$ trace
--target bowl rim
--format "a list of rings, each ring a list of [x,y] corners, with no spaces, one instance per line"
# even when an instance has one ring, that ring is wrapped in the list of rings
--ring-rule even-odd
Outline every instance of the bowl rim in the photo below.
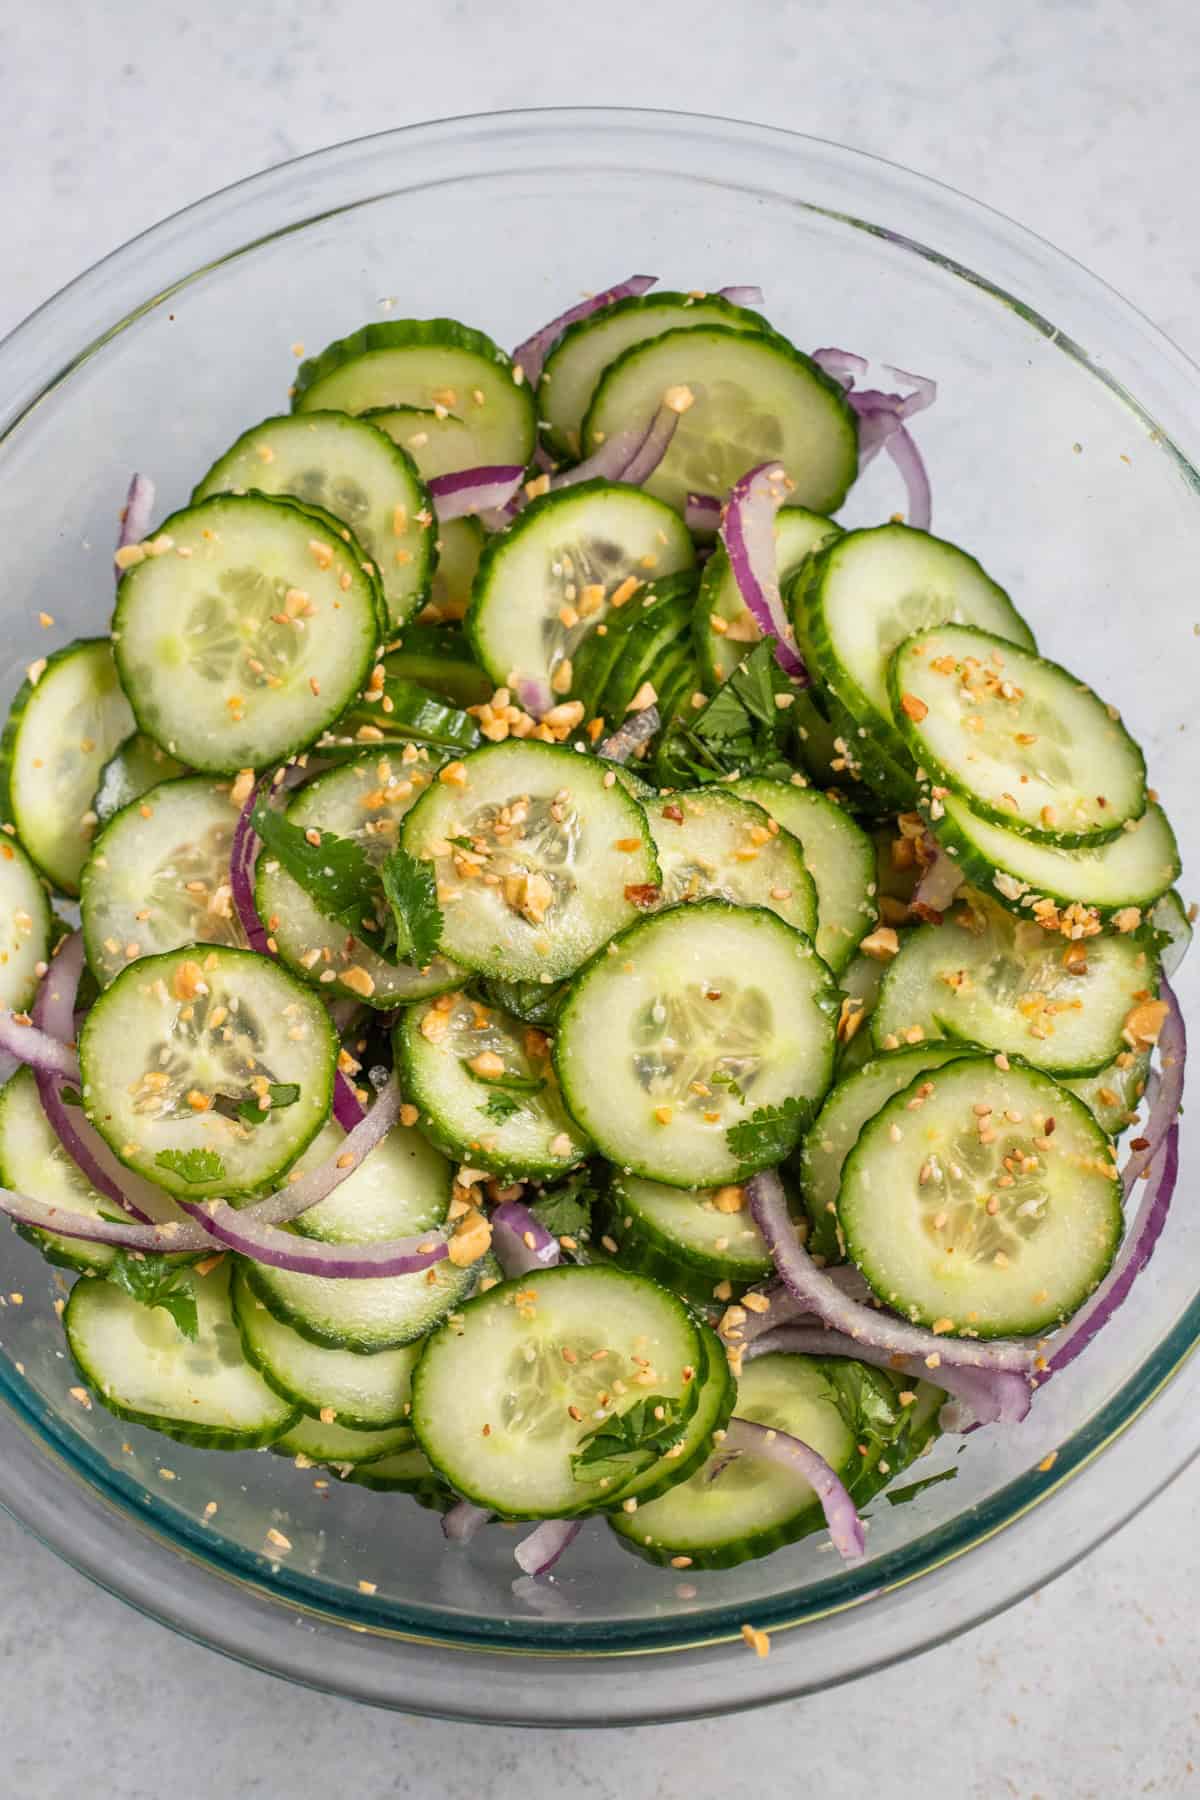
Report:
[[[1133,305],[1083,266],[994,209],[969,199],[947,185],[856,149],[746,121],[665,110],[607,107],[521,109],[420,122],[323,148],[248,177],[193,203],[125,243],[68,283],[0,341],[0,394],[14,394],[0,411],[0,445],[32,409],[132,323],[214,268],[328,214],[431,185],[429,174],[356,192],[367,169],[398,154],[407,164],[416,143],[441,159],[443,181],[472,177],[490,145],[528,160],[531,149],[564,132],[578,144],[585,131],[620,149],[636,136],[638,151],[653,143],[662,162],[653,173],[700,180],[679,165],[688,139],[752,165],[764,148],[817,187],[822,176],[844,194],[848,205],[875,192],[903,215],[904,231],[847,209],[789,195],[795,205],[879,235],[931,261],[1017,313],[1109,387],[1160,435],[1161,441],[1200,490],[1200,369]],[[313,1597],[313,1583],[265,1567],[231,1545],[222,1553],[173,1508],[171,1526],[147,1523],[141,1485],[114,1471],[59,1423],[5,1365],[0,1365],[0,1391],[10,1416],[0,1414],[0,1443],[13,1453],[0,1460],[0,1503],[74,1566],[155,1618],[256,1666],[385,1705],[478,1718],[477,1704],[458,1710],[413,1692],[412,1655],[435,1643],[488,1666],[500,1651],[543,1670],[547,1659],[584,1656],[642,1664],[639,1686],[646,1687],[646,1655],[663,1664],[666,1652],[725,1660],[745,1618],[771,1631],[840,1617],[871,1598],[876,1607],[901,1605],[921,1577],[976,1551],[1047,1504],[1135,1425],[1200,1343],[1200,1294],[1195,1297],[1145,1361],[1061,1449],[1053,1471],[1016,1477],[976,1509],[969,1528],[964,1514],[866,1567],[810,1589],[800,1610],[785,1594],[732,1610],[719,1601],[695,1614],[568,1634],[569,1641],[548,1645],[546,1621],[520,1622],[520,1630],[447,1633],[437,1614],[401,1633],[354,1598],[332,1617]],[[1109,314],[1169,372],[1147,407],[1126,384],[1116,357],[1097,362],[1073,316],[1067,331],[1017,295],[1023,275],[1035,286],[1047,269],[1068,275],[1081,323]],[[912,1652],[911,1642],[811,1680],[797,1658],[738,1680],[739,1693],[712,1704],[658,1695],[627,1699],[620,1718],[686,1717],[756,1704],[848,1678]],[[366,1672],[368,1657],[352,1685],[312,1662],[282,1657],[257,1613],[277,1623],[280,1606],[299,1613],[319,1636],[335,1632],[343,1657],[347,1628],[363,1643],[388,1646],[390,1678]],[[1100,1516],[1068,1557],[1051,1557],[1051,1573],[1069,1565],[1117,1527],[1200,1451],[1200,1441],[1173,1446],[1171,1465],[1148,1483],[1144,1477]],[[966,1615],[918,1646],[971,1627],[1048,1578],[1040,1572],[976,1600]],[[119,1550],[131,1523],[152,1547],[150,1562],[185,1566],[186,1576],[148,1584]],[[56,322],[67,305],[82,302],[105,324],[63,362]],[[35,1476],[52,1468],[81,1498],[90,1529],[73,1533]],[[984,237],[1008,279],[1002,284],[934,244]],[[198,267],[187,253],[199,225],[218,240],[213,250]],[[242,219],[269,209],[272,227],[242,236]],[[601,1722],[581,1713],[564,1716],[560,1706],[538,1723]],[[197,1597],[220,1586],[212,1608]]]

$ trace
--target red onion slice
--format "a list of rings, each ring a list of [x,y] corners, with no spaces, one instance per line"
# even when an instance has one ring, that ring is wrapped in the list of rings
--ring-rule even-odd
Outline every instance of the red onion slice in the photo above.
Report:
[[[527,1575],[539,1576],[548,1572],[574,1540],[583,1526],[581,1520],[546,1519],[514,1547],[514,1560]]]
[[[647,427],[624,429],[606,439],[589,457],[549,479],[549,490],[557,492],[592,479],[641,485],[653,474],[669,448],[681,415],[692,403],[691,390],[681,390],[669,400],[664,398]]]
[[[911,528],[929,531],[932,521],[932,498],[929,477],[919,450],[907,427],[902,424],[887,437],[883,446],[895,465],[905,485],[907,496],[907,523]]]
[[[789,1470],[813,1488],[822,1506],[831,1540],[844,1560],[858,1559],[865,1553],[865,1535],[862,1523],[849,1493],[837,1473],[819,1453],[794,1435],[735,1416],[729,1421],[718,1455],[759,1456]]]
[[[1036,1345],[1007,1340],[973,1340],[937,1335],[850,1299],[813,1261],[797,1240],[778,1173],[770,1170],[756,1173],[746,1184],[746,1197],[778,1272],[791,1293],[822,1321],[857,1342],[900,1355],[921,1357],[929,1370],[951,1366],[1032,1373],[1037,1355]]]
[[[326,1198],[359,1167],[365,1158],[398,1122],[402,1101],[398,1082],[394,1074],[363,1118],[347,1134],[333,1157],[302,1175],[265,1199],[242,1210],[237,1216],[244,1220],[253,1220],[256,1226],[276,1227],[289,1223]]]
[[[1165,980],[1160,983],[1160,995],[1168,1009],[1157,1042],[1161,1074],[1154,1086],[1149,1113],[1144,1127],[1134,1141],[1140,1148],[1132,1149],[1122,1171],[1122,1185],[1126,1201],[1161,1148],[1169,1131],[1176,1121],[1182,1106],[1187,1050],[1186,1028],[1178,1001],[1170,985]]]
[[[958,1408],[952,1422],[946,1416],[950,1408],[943,1408],[943,1428],[963,1431],[969,1424],[1018,1423],[1028,1414],[1032,1396],[1031,1384],[1024,1376],[1011,1372],[952,1367],[944,1363],[935,1372],[925,1368],[923,1358],[903,1357],[862,1343],[820,1325],[783,1325],[756,1337],[745,1349],[746,1360],[775,1352],[850,1358],[895,1373],[926,1380],[952,1396]]]
[[[811,354],[811,359],[825,373],[848,389],[853,387],[855,380],[866,375],[869,366],[867,359],[855,353],[833,346],[815,349]]]
[[[180,1201],[181,1207],[212,1237],[229,1248],[260,1263],[297,1273],[344,1279],[380,1278],[421,1272],[447,1256],[447,1242],[432,1231],[421,1236],[369,1244],[337,1244],[301,1237],[263,1222],[255,1207],[238,1212],[221,1200],[204,1202]]]
[[[439,522],[444,523],[469,515],[507,507],[518,491],[525,473],[524,467],[517,465],[497,465],[472,468],[435,477],[427,483],[436,508]]]
[[[548,352],[569,325],[623,299],[640,296],[654,286],[658,278],[654,276],[635,275],[584,299],[549,322],[517,346],[513,353],[513,364],[522,371],[525,380],[534,386],[538,382]]]
[[[263,776],[255,785],[243,806],[234,830],[230,859],[230,882],[233,901],[250,948],[264,955],[270,955],[267,934],[258,915],[255,899],[253,876],[259,848],[259,841],[252,822],[255,809],[262,794],[270,786],[270,776]]]
[[[615,732],[602,741],[597,752],[602,758],[620,764],[626,764],[639,748],[650,741],[660,728],[661,719],[656,705],[650,705],[628,716]]]
[[[346,1134],[352,1134],[363,1122],[367,1115],[366,1109],[361,1105],[350,1081],[339,1069],[335,1074],[332,1114]]]
[[[747,284],[726,286],[716,290],[717,297],[737,306],[753,308],[764,304],[765,297],[762,288],[756,285]]]
[[[0,1188],[0,1210],[19,1224],[63,1236],[142,1252],[171,1254],[214,1249],[214,1239],[201,1224],[110,1221],[46,1203],[5,1188]]]
[[[71,1046],[31,1024],[20,1023],[12,1011],[0,1011],[0,1050],[7,1052],[19,1062],[29,1065],[36,1071],[78,1084],[80,1080],[78,1057]]]
[[[539,678],[519,677],[516,685],[518,698],[523,709],[536,719],[542,718],[554,705],[554,697],[547,683]]]
[[[721,526],[721,535],[740,594],[764,636],[774,638],[776,661],[795,682],[807,685],[808,672],[795,647],[793,628],[786,616],[779,587],[775,518],[791,486],[781,463],[767,463],[746,472],[732,488]]]
[[[913,910],[929,923],[940,923],[942,915],[949,909],[963,881],[962,871],[955,859],[931,837],[926,838],[924,850],[930,859],[925,865],[914,889],[911,904]]]
[[[155,502],[155,485],[149,477],[135,473],[131,480],[121,518],[116,548],[118,551],[141,541],[148,535]],[[117,581],[121,578],[122,571],[119,566],[114,564],[114,571]]]
[[[685,523],[690,531],[702,533],[714,533],[720,528],[722,508],[720,500],[713,496],[693,492],[689,492],[686,498],[685,509]]]
[[[492,1247],[507,1279],[557,1265],[560,1260],[560,1248],[557,1241],[536,1218],[530,1210],[518,1201],[504,1201],[491,1215]]]
[[[491,1511],[466,1500],[460,1500],[443,1515],[441,1523],[444,1536],[452,1543],[467,1544],[492,1517]]]

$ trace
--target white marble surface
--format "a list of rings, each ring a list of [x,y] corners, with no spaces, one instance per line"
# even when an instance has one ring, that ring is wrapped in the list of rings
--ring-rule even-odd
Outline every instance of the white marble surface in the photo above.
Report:
[[[1193,175],[1200,155],[1200,14],[1194,0],[976,0],[744,0],[626,0],[553,8],[526,0],[310,0],[108,1],[48,0],[23,8],[0,7],[0,330],[8,327],[80,269],[165,213],[236,177],[325,143],[424,117],[520,105],[602,102],[680,107],[750,117],[849,142],[938,176],[1015,215],[1108,278],[1193,352],[1200,353],[1200,226]],[[474,1729],[367,1713],[245,1671],[168,1635],[86,1584],[0,1518],[0,1640],[5,1792],[45,1800],[91,1792],[121,1800],[206,1800],[216,1794],[309,1796],[338,1789],[350,1771],[361,1798],[487,1793],[494,1800],[576,1794],[595,1800],[814,1793],[1073,1800],[1130,1793],[1184,1794],[1200,1786],[1199,1547],[1194,1529],[1200,1473],[1193,1468],[1134,1525],[1045,1592],[967,1638],[849,1690],[727,1721],[597,1736]]]

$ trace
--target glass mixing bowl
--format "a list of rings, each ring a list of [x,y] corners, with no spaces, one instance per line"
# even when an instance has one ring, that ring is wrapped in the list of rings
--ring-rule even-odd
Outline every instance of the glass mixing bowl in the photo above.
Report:
[[[585,291],[647,267],[683,288],[761,282],[773,322],[804,347],[835,343],[937,378],[941,399],[917,429],[934,480],[934,529],[969,548],[1015,596],[1047,649],[1120,703],[1176,825],[1187,864],[1200,851],[1200,793],[1194,749],[1195,571],[1200,564],[1200,372],[1133,309],[1059,252],[946,188],[860,154],[774,130],[678,115],[580,110],[501,115],[424,125],[332,149],[256,177],[176,216],[111,256],[41,309],[0,348],[0,531],[6,578],[5,697],[52,642],[104,629],[112,599],[110,545],[130,470],[152,474],[164,513],[249,421],[284,408],[299,342],[314,348],[386,313],[460,316],[510,344]],[[1196,1364],[1178,1374],[1200,1336],[1200,1226],[1188,1203],[1200,1160],[1196,1134],[1185,1136],[1180,1194],[1153,1263],[1114,1325],[1041,1397],[1025,1425],[942,1442],[926,1467],[959,1472],[909,1506],[873,1505],[867,1559],[844,1567],[818,1538],[724,1574],[660,1572],[621,1552],[600,1522],[589,1524],[552,1582],[513,1584],[512,1529],[486,1530],[467,1550],[444,1547],[437,1518],[403,1498],[330,1483],[269,1454],[199,1453],[79,1405],[54,1305],[60,1283],[29,1247],[5,1233],[0,1278],[0,1501],[75,1566],[153,1616],[228,1653],[301,1682],[411,1711],[541,1723],[613,1723],[696,1716],[808,1691],[916,1652],[1022,1596],[1092,1547],[1176,1473],[1200,1445]],[[851,523],[878,519],[904,503],[880,458],[846,510]],[[771,1657],[756,1659],[739,1638],[743,1621],[776,1631]],[[265,1541],[272,1524],[293,1544],[282,1558]]]

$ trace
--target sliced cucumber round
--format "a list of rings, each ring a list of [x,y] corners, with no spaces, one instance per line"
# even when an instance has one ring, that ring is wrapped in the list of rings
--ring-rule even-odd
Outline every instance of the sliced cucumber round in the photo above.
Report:
[[[628,1502],[636,1501],[638,1506],[655,1498],[689,1478],[708,1459],[713,1447],[714,1434],[726,1428],[737,1397],[737,1388],[724,1346],[714,1330],[701,1319],[695,1320],[702,1358],[694,1378],[700,1387],[696,1404],[679,1438],[665,1455],[657,1457],[630,1479],[609,1502],[609,1510],[627,1515],[632,1509]]]
[[[1129,1044],[1124,1036],[1129,1015],[1157,985],[1157,961],[1138,937],[1101,935],[1072,943],[1030,921],[1017,922],[998,908],[976,903],[958,909],[940,926],[923,926],[905,935],[900,952],[887,969],[871,1024],[876,1047],[892,1049],[945,1036],[1021,1057],[1058,1075],[1086,1075],[1098,1072]]]
[[[481,558],[465,625],[477,657],[497,685],[519,686],[520,681],[540,682],[563,699],[573,691],[574,661],[585,641],[623,609],[640,607],[654,590],[650,584],[693,566],[696,552],[680,517],[641,488],[595,480],[547,494],[527,506],[506,531],[491,538]]]
[[[1116,835],[1124,822],[1140,817],[1146,806],[1144,758],[1117,716],[1071,673],[986,631],[962,625],[946,624],[915,632],[896,649],[889,664],[888,681],[892,713],[919,771],[920,790],[937,801],[947,789],[962,796],[977,815],[1048,845],[1097,844]]]
[[[615,1243],[618,1262],[662,1281],[698,1304],[712,1304],[714,1288],[724,1281],[747,1286],[772,1273],[772,1259],[745,1202],[744,1189],[738,1184],[690,1190],[616,1173],[607,1197],[605,1236]]]
[[[341,412],[307,412],[266,419],[243,434],[215,464],[192,492],[193,505],[217,494],[248,492],[290,496],[323,508],[349,526],[368,557],[375,562],[392,626],[400,626],[417,611],[429,592],[435,558],[432,501],[411,457],[373,423]]]
[[[414,1446],[353,1467],[345,1477],[349,1482],[377,1491],[410,1493],[421,1504],[444,1510],[454,1503],[454,1496],[434,1470],[423,1452]]]
[[[924,1072],[938,1068],[965,1052],[958,1046],[932,1044],[873,1057],[837,1083],[804,1138],[800,1155],[801,1186],[811,1228],[807,1248],[832,1263],[845,1260],[845,1248],[838,1225],[837,1202],[843,1165],[865,1125],[891,1096],[910,1086]]]
[[[559,1016],[554,1061],[569,1109],[605,1155],[626,1172],[680,1187],[717,1186],[780,1159],[793,1145],[831,1079],[837,1002],[832,976],[807,939],[768,911],[711,900],[669,909],[628,929],[595,958],[569,991]],[[767,1108],[774,1123],[765,1134],[756,1127],[756,1115]]]
[[[1121,1188],[1110,1141],[1083,1104],[1046,1075],[1026,1067],[997,1068],[993,1057],[962,1057],[924,1076],[886,1102],[864,1127],[844,1166],[837,1210],[849,1253],[881,1301],[913,1321],[948,1333],[986,1337],[1042,1332],[1065,1320],[1105,1276],[1122,1232]]]
[[[568,326],[547,355],[537,393],[539,416],[549,448],[561,457],[577,460],[581,454],[582,424],[597,386],[608,367],[627,349],[671,331],[716,325],[735,331],[774,336],[768,321],[757,313],[735,305],[716,294],[692,294],[663,291],[617,301]]]
[[[51,1128],[42,1108],[33,1072],[28,1068],[19,1068],[0,1089],[0,1183],[56,1207],[93,1217],[111,1219],[121,1216],[117,1207],[93,1189]],[[116,1257],[114,1247],[36,1229],[25,1233],[53,1263],[84,1271],[104,1271]]]
[[[403,406],[435,411],[440,406],[469,425],[473,443],[461,446],[469,467],[528,463],[536,442],[536,417],[532,393],[501,349],[484,334],[450,319],[390,320],[368,324],[350,336],[330,344],[320,355],[301,364],[296,383],[294,411],[329,410],[358,414]],[[413,452],[410,433],[404,447]]]
[[[654,584],[632,602],[616,620],[609,620],[607,641],[600,639],[598,631],[585,641],[579,658],[580,682],[577,697],[584,701],[586,712],[603,714],[616,727],[623,721],[636,698],[641,706],[640,690],[647,681],[654,690],[656,706],[668,677],[692,664],[688,633],[695,606],[696,583],[690,572]],[[592,662],[587,653],[603,644]]]
[[[21,1012],[29,1005],[50,956],[53,922],[47,891],[39,873],[15,837],[0,834],[0,1008]]]
[[[1162,934],[1159,941],[1162,971],[1165,978],[1172,979],[1188,952],[1194,933],[1195,906],[1188,908],[1177,890],[1173,889],[1159,900],[1151,911],[1150,922],[1152,929]]]
[[[243,946],[246,940],[233,902],[230,884],[230,851],[239,808],[231,802],[229,785],[204,776],[175,779],[150,789],[112,818],[100,833],[82,876],[81,917],[89,965],[103,987],[133,960],[201,942]]]
[[[138,960],[119,973],[88,1014],[78,1041],[85,1114],[124,1163],[171,1193],[189,1199],[250,1195],[278,1181],[320,1129],[330,1112],[337,1044],[328,1016],[317,997],[271,960],[248,951],[201,944]],[[258,1112],[264,1095],[270,1100],[266,1119],[252,1124],[241,1115]]]
[[[635,1475],[656,1462],[681,1435],[698,1402],[702,1353],[696,1325],[682,1301],[655,1283],[609,1266],[564,1265],[503,1283],[464,1306],[458,1321],[449,1321],[431,1336],[413,1377],[413,1419],[418,1441],[430,1461],[461,1495],[508,1517],[557,1517],[601,1508]],[[587,1446],[606,1424],[644,1401],[663,1408],[663,1418],[644,1420],[636,1448],[620,1447],[602,1461]]]
[[[231,1259],[225,1257],[204,1277],[191,1273],[198,1328],[194,1341],[183,1335],[164,1308],[149,1308],[106,1281],[82,1279],[72,1289],[63,1318],[70,1350],[88,1387],[112,1413],[182,1441],[213,1449],[242,1450],[272,1443],[297,1422],[299,1411],[279,1397],[243,1356],[230,1299]]]
[[[704,679],[713,688],[728,678],[762,635],[757,621],[746,605],[724,546],[717,546],[706,564],[695,614],[695,642]],[[776,513],[775,532],[778,583],[782,589],[792,580],[807,557],[840,533],[842,528],[828,518],[798,506],[784,506]]]
[[[843,1000],[859,1003],[846,1009],[846,1021],[839,1023],[839,1040],[837,1067],[839,1080],[873,1055],[872,1035],[868,1026],[876,1007],[887,964],[859,951],[838,976],[839,987]]]
[[[306,1414],[271,1446],[276,1453],[293,1457],[300,1456],[311,1462],[327,1464],[339,1473],[348,1473],[361,1465],[370,1466],[387,1456],[404,1453],[413,1446],[413,1434],[408,1426],[395,1426],[376,1429],[354,1429],[335,1420],[325,1421]],[[360,1358],[364,1362],[377,1359]]]
[[[947,793],[931,828],[962,869],[964,879],[1015,913],[1040,917],[1076,906],[1105,921],[1119,915],[1121,924],[1134,929],[1179,875],[1181,864],[1174,834],[1161,807],[1153,804],[1111,839],[1094,846],[1061,847],[1033,839],[1019,830],[1007,829],[980,815],[959,795]]]
[[[101,770],[92,805],[101,825],[159,783],[187,773],[187,766],[171,756],[145,734],[134,732],[120,744]]]
[[[816,790],[764,777],[750,777],[735,783],[732,792],[756,803],[802,844],[805,863],[815,885],[818,924],[813,936],[819,954],[836,974],[844,969],[877,919],[875,850],[871,840],[841,805]]]
[[[465,1268],[445,1257],[421,1273],[362,1279],[347,1279],[298,1273],[262,1264],[246,1264],[248,1281],[256,1298],[280,1321],[311,1343],[369,1356],[414,1343],[452,1313],[480,1286],[499,1279],[498,1265],[489,1256]]]
[[[432,621],[462,621],[468,609],[479,565],[487,539],[482,526],[475,517],[466,516],[438,524],[436,546],[438,559],[432,582],[429,606],[422,616]],[[491,692],[492,684],[487,682],[487,693]]]
[[[91,804],[104,765],[134,729],[134,718],[118,678],[108,638],[73,642],[35,665],[12,703],[0,745],[0,810],[41,872],[64,894],[78,895],[80,875],[97,821]]]
[[[1136,1052],[1125,1049],[1111,1063],[1092,1076],[1064,1080],[1063,1084],[1087,1106],[1104,1132],[1116,1138],[1136,1121],[1139,1106],[1146,1090],[1151,1058],[1149,1049]]]
[[[280,957],[293,972],[330,996],[343,995],[386,1010],[453,986],[462,973],[440,956],[424,968],[388,961],[367,943],[347,932],[344,925],[320,912],[305,888],[264,850],[256,866],[256,905]],[[378,865],[398,846],[400,822],[433,779],[427,759],[411,753],[408,761],[393,749],[365,751],[298,788],[285,813],[290,823],[306,831],[314,830],[356,842],[373,864]],[[382,931],[388,910],[381,882],[375,907]]]
[[[253,1293],[243,1269],[235,1274],[232,1292],[233,1306],[245,1355],[277,1394],[325,1426],[336,1423],[345,1430],[373,1434],[385,1428],[401,1427],[409,1433],[408,1417],[411,1410],[411,1377],[421,1346],[414,1344],[368,1356],[314,1344],[278,1320]],[[400,1436],[399,1445],[412,1440]]]
[[[445,1219],[451,1196],[452,1172],[448,1161],[416,1128],[396,1124],[328,1197],[300,1215],[294,1225],[299,1234],[333,1243],[369,1243],[412,1236],[439,1226]],[[338,1157],[345,1134],[335,1120],[330,1120],[294,1166],[300,1175]]]
[[[119,673],[141,728],[171,753],[200,770],[217,774],[265,766],[309,745],[344,711],[368,677],[378,640],[377,587],[355,546],[320,514],[287,500],[248,494],[215,496],[166,519],[154,543],[166,547],[128,569],[120,583],[113,635]]]
[[[479,466],[479,444],[475,429],[467,419],[441,405],[430,410],[413,404],[373,409],[363,415],[410,456],[425,481],[447,474]],[[476,413],[474,402],[467,402],[466,394],[455,394],[459,408],[468,403]]]
[[[888,663],[897,646],[914,631],[951,621],[981,628],[1032,650],[1033,637],[1006,594],[984,571],[975,559],[953,545],[912,527],[891,524],[843,534],[810,558],[790,585],[789,595],[796,636],[810,668],[822,683],[827,711],[865,777],[907,805],[915,791],[909,752],[892,714],[887,688]]]
[[[594,392],[583,426],[583,450],[590,455],[604,439],[640,420],[648,423],[668,390],[686,386],[694,402],[682,415],[667,453],[644,487],[683,513],[689,491],[723,496],[748,469],[767,461],[780,461],[795,484],[794,502],[824,514],[839,508],[857,474],[857,427],[842,388],[783,338],[708,326],[692,330],[674,330],[625,350],[606,370]]]
[[[712,1457],[687,1481],[631,1514],[614,1515],[609,1522],[624,1544],[653,1562],[678,1564],[679,1557],[700,1568],[727,1568],[768,1553],[821,1528],[824,1518],[817,1493],[797,1474],[761,1457],[742,1454],[730,1462],[718,1446]],[[770,1354],[748,1363],[738,1383],[737,1416],[799,1437],[845,1479],[851,1478],[860,1459],[854,1432],[844,1416],[825,1360],[789,1354]]]
[[[564,1109],[545,1033],[502,1010],[457,992],[406,1009],[396,1029],[395,1046],[405,1092],[421,1110],[421,1126],[448,1155],[499,1174],[550,1180],[584,1158],[592,1147]]]
[[[410,626],[401,636],[397,644],[384,659],[386,684],[397,680],[415,684],[459,707],[475,706],[490,699],[493,692],[492,681],[475,661],[461,629],[453,623]]]
[[[652,842],[641,807],[606,773],[601,762],[546,743],[511,740],[486,747],[442,771],[404,820],[401,841],[408,854],[433,864],[443,918],[441,950],[460,964],[502,979],[553,982],[572,971],[637,914],[639,897],[659,880]]]
[[[662,902],[666,906],[714,897],[736,904],[765,907],[813,939],[817,931],[817,895],[801,843],[748,793],[714,785],[691,792],[677,792],[645,806],[660,865]]]

